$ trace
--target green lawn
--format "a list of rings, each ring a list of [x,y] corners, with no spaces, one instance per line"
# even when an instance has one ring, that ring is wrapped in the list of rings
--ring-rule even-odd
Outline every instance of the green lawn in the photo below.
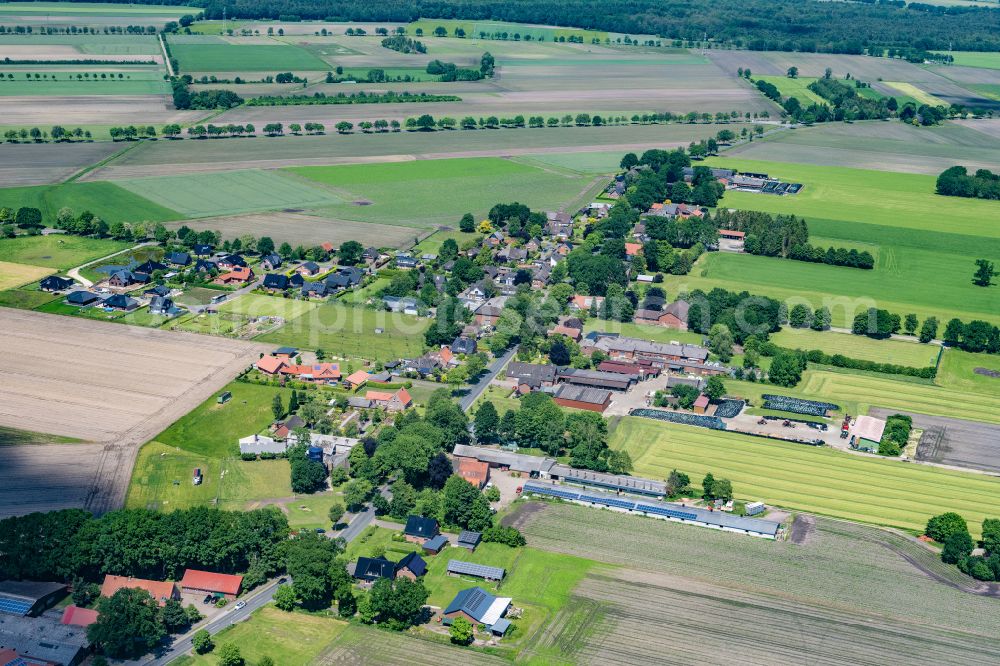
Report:
[[[217,404],[215,395],[176,422],[155,438],[159,442],[195,453],[216,458],[222,458],[238,455],[237,440],[260,431],[273,421],[272,402],[274,394],[280,394],[286,403],[290,395],[290,390],[276,387],[234,382],[223,388],[233,393],[232,399],[224,404]]]
[[[88,210],[110,224],[117,222],[165,221],[181,219],[182,215],[169,206],[170,201],[165,199],[162,203],[155,203],[111,182],[96,181],[92,182],[75,182],[66,184],[4,188],[0,189],[0,206],[15,209],[26,206],[40,208],[45,223],[53,223],[60,208],[68,207],[77,213]]]
[[[282,71],[329,71],[331,66],[308,51],[286,43],[275,40],[269,44],[232,44],[213,37],[206,37],[202,43],[191,43],[192,37],[182,41],[169,38],[172,56],[177,57],[181,72]]]
[[[584,321],[584,334],[595,331],[620,334],[621,336],[639,338],[659,342],[676,342],[701,345],[705,337],[701,334],[667,327],[591,318]]]
[[[298,209],[321,206],[332,206],[342,203],[342,199],[332,192],[278,171],[239,170],[192,175],[156,176],[117,181],[120,186],[134,195],[164,206],[169,206],[180,213],[173,218],[230,215],[293,207]]]
[[[328,516],[329,510],[333,503],[342,500],[339,493],[327,492],[311,496],[306,495],[300,496],[286,503],[288,523],[292,529],[313,529],[317,528],[330,529],[331,523]]]
[[[456,230],[441,230],[433,233],[429,236],[413,247],[413,252],[418,255],[426,253],[431,253],[436,254],[440,252],[441,245],[448,239],[455,240],[460,249],[466,243],[473,240],[481,243],[483,236],[475,232],[467,233]]]
[[[665,478],[674,467],[689,474],[696,485],[707,472],[732,480],[736,497],[763,501],[785,507],[853,520],[921,531],[930,516],[953,510],[966,518],[974,535],[978,534],[982,518],[1000,515],[1000,481],[986,476],[858,456],[834,450],[760,439],[742,435],[663,423],[634,417],[624,417],[613,434],[612,447],[628,450],[635,464],[635,474],[652,478]]]
[[[775,85],[784,97],[796,97],[805,108],[812,103],[828,105],[828,101],[818,95],[808,88],[807,86],[818,79],[814,77],[801,77],[793,79],[786,76],[756,76],[755,78]]]
[[[321,306],[287,322],[279,330],[260,336],[257,340],[312,350],[323,349],[327,354],[343,357],[386,361],[406,357],[415,357],[421,355],[424,349],[424,333],[431,320],[368,308],[356,308],[332,302]],[[375,334],[375,328],[383,328],[382,334]]]
[[[45,70],[38,73],[43,73],[49,78],[41,79],[28,79],[25,72],[17,71],[14,79],[5,78],[0,80],[0,96],[72,96],[95,95],[155,95],[168,93],[170,89],[161,72],[136,70],[121,72],[125,78],[118,78],[118,72],[107,72],[107,78],[77,79],[75,72]]]
[[[786,327],[781,332],[771,335],[771,341],[780,346],[793,349],[818,349],[830,354],[840,354],[859,359],[915,367],[927,367],[935,364],[940,348],[936,345],[930,345],[894,340],[876,340],[865,337],[839,333],[823,332]]]
[[[153,440],[141,448],[133,471],[126,502],[127,507],[167,510],[204,505],[213,505],[228,509],[243,510],[252,502],[291,495],[289,466],[287,460],[257,461],[243,461],[233,457],[223,458],[193,452]],[[192,481],[194,468],[202,469],[203,482],[196,486]]]
[[[240,296],[233,300],[227,300],[216,308],[221,312],[226,312],[254,317],[279,317],[289,320],[305,314],[319,306],[319,302],[283,298],[259,294],[251,293]]]
[[[936,381],[941,386],[970,393],[1000,396],[1000,378],[975,373],[974,369],[979,368],[1000,372],[1000,356],[987,354],[976,354],[965,352],[955,349],[947,349],[943,356]]]
[[[471,212],[480,220],[497,201],[519,201],[535,209],[557,210],[582,197],[593,179],[575,172],[553,168],[547,170],[501,158],[464,158],[373,164],[288,168],[291,172],[335,188],[346,200],[371,202],[369,206],[339,206],[332,216],[352,220],[424,226],[447,225],[455,228],[464,213]]]
[[[336,640],[348,625],[342,621],[320,616],[301,613],[287,613],[269,605],[254,613],[249,620],[237,624],[214,635],[216,647],[231,642],[239,646],[241,653],[247,664],[255,664],[265,656],[271,657],[275,663],[284,666],[306,666],[312,663],[326,647]],[[216,654],[211,653],[204,655],[194,655],[172,662],[176,665],[191,666],[215,666],[220,663]]]
[[[125,242],[68,235],[52,234],[53,235],[23,236],[0,241],[0,261],[32,265],[64,270],[79,266],[89,261],[113,254],[132,245]]]

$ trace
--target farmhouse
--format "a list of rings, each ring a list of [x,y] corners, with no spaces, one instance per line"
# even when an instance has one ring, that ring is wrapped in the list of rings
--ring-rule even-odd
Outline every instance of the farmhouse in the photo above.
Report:
[[[728,374],[729,369],[721,364],[707,362],[708,350],[696,345],[653,342],[635,338],[610,336],[606,334],[589,334],[581,343],[581,351],[589,355],[596,349],[602,351],[613,360],[647,362],[656,367],[702,375]]]
[[[509,629],[510,623],[504,617],[510,608],[512,599],[504,597],[495,597],[479,587],[475,587],[460,591],[444,611],[442,623],[449,625],[458,617],[463,617],[474,626],[485,625],[492,634],[502,635]]]
[[[49,276],[41,280],[39,284],[40,290],[50,292],[59,292],[71,288],[75,283],[72,279],[55,276]]]
[[[624,391],[629,389],[636,380],[634,376],[625,374],[573,368],[561,368],[557,374],[557,380],[563,383],[591,387]]]
[[[349,573],[355,578],[367,583],[373,583],[381,578],[386,578],[392,581],[396,576],[396,563],[382,557],[377,558],[359,557],[356,563],[353,564],[353,571],[351,571],[349,565]]]
[[[37,616],[55,604],[65,595],[67,588],[65,584],[53,582],[17,581],[7,580],[0,583],[0,613],[21,616]]]
[[[403,577],[411,580],[415,580],[425,574],[427,570],[427,566],[426,561],[415,552],[410,552],[397,563],[395,573],[396,577]]]
[[[254,273],[250,267],[244,266],[235,268],[226,273],[221,274],[212,282],[222,285],[244,284],[249,281],[254,277]]]
[[[413,515],[409,515],[404,530],[404,535],[407,541],[418,544],[422,544],[439,534],[439,526],[436,519]]]
[[[112,575],[107,575],[101,587],[101,597],[111,597],[119,590],[125,588],[141,589],[146,591],[163,607],[168,599],[179,599],[180,596],[175,583],[168,581],[164,582],[128,577]]]
[[[547,364],[535,364],[512,361],[508,365],[506,374],[507,378],[516,380],[519,393],[527,393],[545,387],[550,387],[555,384],[557,369],[555,365]]]
[[[65,608],[61,620],[61,624],[83,627],[87,627],[98,619],[99,615],[98,611],[91,609],[82,608],[71,604]]]
[[[504,470],[511,470],[528,474],[533,477],[547,478],[550,470],[556,461],[549,458],[514,453],[491,448],[458,444],[454,449],[452,454],[455,459],[470,458],[486,462],[493,468]]]
[[[580,491],[553,484],[530,482],[523,487],[523,493],[557,498],[586,506],[609,509],[709,528],[738,533],[770,539],[775,539],[780,525],[776,522],[752,518],[746,518],[719,511],[713,511],[678,504],[648,500],[635,500],[627,499],[618,494],[604,493],[596,491]]]
[[[505,569],[500,567],[496,567],[473,563],[460,560],[450,560],[447,566],[447,573],[450,575],[465,575],[482,578],[489,581],[501,581],[505,576]]]
[[[454,473],[479,489],[483,489],[489,478],[489,464],[485,462],[469,458],[460,458]]]
[[[183,592],[201,595],[210,594],[217,598],[224,598],[230,600],[235,599],[239,594],[243,578],[242,576],[187,569],[180,583]]]
[[[681,330],[687,330],[687,323],[689,307],[688,302],[680,299],[671,303],[661,310],[649,309],[637,309],[634,316],[635,323],[658,325]]]
[[[560,387],[554,397],[554,402],[562,406],[603,413],[611,404],[611,392],[607,390],[567,384]]]

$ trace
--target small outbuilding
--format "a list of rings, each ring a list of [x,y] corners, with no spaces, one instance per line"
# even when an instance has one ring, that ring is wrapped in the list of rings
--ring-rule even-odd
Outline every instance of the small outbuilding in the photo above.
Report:
[[[478,587],[473,587],[459,592],[443,613],[443,624],[450,625],[458,617],[462,617],[475,626],[484,624],[493,634],[495,626],[501,636],[509,627],[509,622],[501,622],[511,606],[512,599],[505,597],[497,597]]]
[[[446,536],[440,534],[423,542],[423,547],[424,551],[433,554],[437,554],[450,544]]]
[[[463,530],[459,535],[456,545],[468,549],[470,552],[475,551],[482,539],[482,533],[473,531]]]

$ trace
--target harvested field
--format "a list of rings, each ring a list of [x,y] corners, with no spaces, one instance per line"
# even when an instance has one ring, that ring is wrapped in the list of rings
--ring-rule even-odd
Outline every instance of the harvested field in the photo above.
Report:
[[[157,176],[117,181],[120,186],[146,199],[175,210],[189,217],[207,217],[229,215],[291,207],[306,208],[339,205],[343,200],[331,191],[277,171],[247,170],[191,176]]]
[[[0,152],[0,181],[7,187],[56,183],[65,179],[77,171],[88,165],[104,159],[121,148],[117,145],[109,142],[50,144],[6,144]]]
[[[454,662],[469,666],[483,666],[509,664],[508,660],[472,650],[458,648],[443,642],[419,639],[409,635],[380,630],[356,624],[348,624],[332,644],[309,663],[313,666],[337,666],[343,664],[380,666],[384,664],[415,666],[438,666],[442,663]]]
[[[952,418],[904,412],[913,418],[913,428],[924,429],[916,453],[916,460],[938,463],[997,473],[1000,473],[1000,426]],[[868,412],[881,418],[900,412],[876,407]]]
[[[29,421],[37,431],[95,441],[106,442],[136,439],[144,442],[228,380],[254,358],[258,345],[176,334],[2,308],[0,318],[5,335],[8,361],[2,371],[0,424],[19,428]]]
[[[629,631],[647,626],[671,627],[677,622],[681,631],[720,632],[719,617],[728,617],[724,631],[735,633],[742,624],[750,631],[764,631],[780,646],[784,640],[766,628],[774,624],[798,640],[798,649],[816,657],[816,663],[845,663],[826,647],[827,640],[807,639],[808,634],[797,634],[801,622],[819,622],[830,627],[822,636],[836,643],[841,631],[851,633],[856,646],[838,645],[842,650],[866,650],[882,642],[908,641],[909,647],[884,658],[894,662],[909,653],[926,663],[925,648],[938,655],[946,645],[957,650],[982,650],[995,662],[997,645],[988,643],[1000,627],[994,608],[997,601],[958,589],[949,583],[975,589],[986,587],[941,562],[936,553],[913,539],[885,530],[817,517],[814,537],[803,547],[786,541],[775,542],[567,504],[550,503],[543,509],[515,519],[531,546],[657,573],[651,574],[594,570],[589,577],[604,575],[652,584],[650,588],[672,588],[679,603],[713,604],[735,602],[713,621],[690,623],[683,611],[659,622],[638,622],[614,631]],[[642,650],[642,641],[602,641],[605,634],[598,630],[585,642],[585,650],[623,651]],[[644,593],[616,599],[637,614],[654,612]],[[773,663],[774,659],[790,659],[778,653],[759,652],[739,663]],[[951,663],[985,663],[973,653],[963,652],[953,660],[943,653],[940,658]],[[771,622],[760,624],[739,619],[739,614],[773,613]],[[673,650],[696,650],[700,639],[675,642]],[[745,649],[767,651],[770,640],[759,639]],[[599,590],[586,580],[577,591],[597,595]],[[862,639],[853,634],[867,626],[877,638]],[[887,663],[870,656],[851,663]],[[644,634],[659,643],[666,631]],[[658,663],[671,660],[669,654],[660,654]],[[795,663],[815,663],[800,657]],[[952,644],[959,637],[966,646]],[[629,663],[623,654],[617,663]],[[695,658],[684,663],[707,661]],[[705,641],[717,639],[703,634]]]
[[[36,281],[56,271],[50,268],[0,261],[0,290],[5,290],[12,289]]]
[[[219,231],[225,238],[234,238],[250,233],[259,236],[269,236],[280,242],[288,242],[294,245],[301,244],[307,247],[329,242],[336,245],[349,240],[356,240],[362,244],[380,247],[408,247],[423,230],[402,226],[341,220],[309,214],[274,212],[268,213],[194,219],[167,224],[168,228],[178,228],[185,225],[198,231],[205,230]]]
[[[56,124],[71,127],[79,125],[124,125],[136,123],[151,124],[158,127],[166,123],[187,123],[205,115],[200,111],[177,111],[168,95],[126,95],[116,96],[96,95],[78,96],[51,96],[43,99],[33,96],[12,96],[3,98],[4,113],[3,121],[7,125],[18,127],[49,126]]]

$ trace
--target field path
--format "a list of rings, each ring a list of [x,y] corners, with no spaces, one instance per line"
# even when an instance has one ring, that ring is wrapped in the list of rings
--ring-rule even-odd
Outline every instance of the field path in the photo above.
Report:
[[[69,277],[81,283],[86,288],[91,287],[94,283],[80,274],[80,270],[87,267],[100,262],[105,261],[120,254],[124,251],[119,251],[114,253],[88,262],[70,270],[66,273]],[[146,242],[132,247],[125,251],[130,251],[135,250],[144,246],[157,244],[153,242]]]

